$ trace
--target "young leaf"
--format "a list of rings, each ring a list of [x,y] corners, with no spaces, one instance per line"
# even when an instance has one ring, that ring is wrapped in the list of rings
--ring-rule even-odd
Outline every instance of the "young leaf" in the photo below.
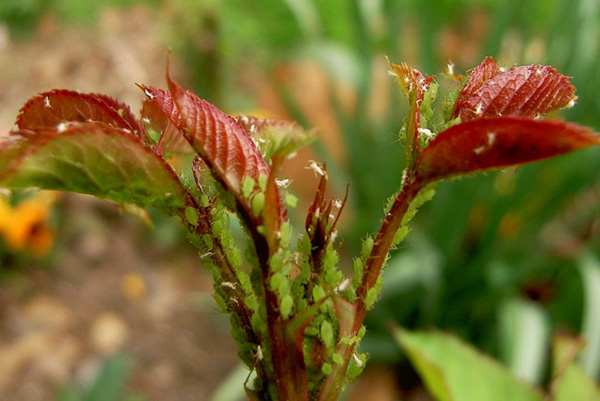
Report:
[[[495,59],[491,57],[486,57],[478,66],[473,69],[458,96],[455,103],[455,107],[453,117],[458,117],[459,113],[467,104],[470,98],[485,82],[501,73],[501,71]]]
[[[185,90],[168,76],[169,92],[149,87],[141,86],[148,98],[159,106],[172,123],[180,130],[193,148],[213,171],[218,179],[232,192],[249,215],[252,215],[252,205],[249,199],[243,197],[243,182],[246,176],[257,180],[262,173],[266,176],[270,176],[270,169],[254,143],[247,133],[235,120],[213,105]],[[277,213],[278,217],[281,222],[285,214],[281,198],[278,194]]]
[[[55,129],[71,122],[101,122],[113,127],[125,129],[135,134],[141,127],[127,106],[105,95],[86,94],[67,90],[54,90],[49,92],[42,93],[32,98],[23,106],[17,119],[16,124],[19,129],[35,131],[46,129]]]
[[[475,120],[456,125],[439,134],[423,152],[418,162],[417,175],[425,182],[486,170],[512,166],[555,156],[600,144],[600,137],[587,128],[554,120],[539,120],[504,117],[494,117]]]
[[[440,333],[410,332],[403,330],[397,330],[395,334],[396,339],[406,351],[409,358],[423,379],[430,392],[439,400],[450,401],[504,401],[508,400],[529,401],[544,401],[543,395],[514,376],[503,366],[453,337]]]
[[[145,93],[148,98],[143,101],[141,113],[142,121],[146,126],[147,131],[152,133],[155,138],[151,141],[156,143],[156,151],[161,155],[174,153],[193,154],[197,153],[191,147],[179,129],[182,125],[182,121],[169,92],[159,89],[147,87],[143,85],[138,85]]]
[[[576,98],[574,94],[575,89],[567,77],[559,73],[551,66],[536,65],[518,66],[502,72],[493,59],[487,58],[474,70],[457,99],[455,113],[464,122],[480,118],[499,116],[522,117],[538,117],[556,109],[574,104]]]
[[[398,65],[387,60],[391,69],[391,73],[399,84],[402,90],[407,97],[409,102],[410,110],[405,125],[408,167],[412,171],[416,164],[418,157],[421,152],[421,142],[420,138],[421,132],[421,106],[426,93],[430,88],[435,76],[425,76],[419,71],[410,67],[405,63]]]
[[[0,144],[0,186],[13,187],[29,187],[85,193],[119,202],[133,203],[142,206],[153,206],[168,213],[173,213],[185,206],[186,200],[185,193],[173,171],[166,162],[134,136],[129,131],[99,123],[71,123],[63,130],[45,130],[34,132],[22,130],[12,134],[9,138]]]
[[[305,130],[296,123],[291,121],[271,118],[259,118],[251,116],[240,115],[235,119],[255,141],[259,149],[267,161],[271,160],[275,156],[284,157],[309,144],[315,137],[314,132]]]

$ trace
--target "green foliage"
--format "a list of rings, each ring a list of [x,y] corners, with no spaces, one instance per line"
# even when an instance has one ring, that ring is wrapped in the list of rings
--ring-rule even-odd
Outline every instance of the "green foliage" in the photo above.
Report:
[[[510,400],[529,401],[543,401],[543,395],[532,388],[520,382],[507,371],[494,361],[485,357],[465,344],[447,335],[438,333],[413,333],[405,331],[396,331],[396,337],[399,342],[406,350],[413,364],[422,376],[429,390],[440,401],[454,400],[459,401],[481,400],[492,401]]]
[[[0,21],[14,30],[24,30],[31,29],[43,13],[55,3],[55,0],[42,1],[30,0],[5,0],[0,5]]]
[[[523,382],[502,365],[451,335],[439,333],[411,332],[397,328],[395,338],[405,350],[430,392],[437,400],[444,401],[448,400],[463,401],[489,400],[540,401],[548,398],[555,401],[578,400],[600,400],[600,390],[591,378],[585,374],[581,368],[574,360],[578,346],[576,341],[559,338],[555,343],[554,351],[559,361],[554,365],[553,382],[551,388],[552,397],[545,397],[542,391]]]
[[[169,214],[185,205],[185,195],[182,186],[162,159],[154,156],[137,140],[119,130],[87,124],[73,127],[49,140],[38,138],[27,140],[15,141],[3,149],[4,154],[23,155],[16,172],[7,176],[12,166],[6,164],[6,157],[0,164],[4,169],[2,180],[4,185],[16,187],[30,187],[86,193],[118,202],[131,202],[143,207],[153,206]],[[26,148],[30,153],[24,154]]]
[[[130,356],[119,354],[105,360],[96,377],[81,391],[73,385],[65,385],[59,390],[58,397],[59,401],[140,401],[144,399],[134,395],[126,395],[124,390],[126,381],[131,372],[133,364]]]

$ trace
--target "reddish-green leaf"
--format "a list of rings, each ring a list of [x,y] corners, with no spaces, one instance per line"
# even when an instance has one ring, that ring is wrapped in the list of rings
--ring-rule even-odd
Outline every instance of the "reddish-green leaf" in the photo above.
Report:
[[[144,100],[141,112],[142,120],[147,130],[153,137],[151,142],[156,142],[155,148],[158,154],[163,155],[168,155],[174,153],[195,154],[195,152],[185,138],[177,125],[170,120],[178,121],[181,127],[181,120],[174,103],[169,93],[162,90],[146,87],[140,84],[140,87],[148,94],[156,93],[156,97],[152,100],[149,98]]]
[[[129,125],[137,135],[141,138],[146,139],[144,130],[142,125],[131,109],[128,105],[110,96],[103,94],[94,93],[90,95],[98,99],[103,101],[111,108],[117,112]]]
[[[244,179],[248,177],[256,181],[262,175],[269,177],[270,169],[251,137],[238,122],[215,106],[198,97],[191,92],[184,89],[168,77],[169,92],[149,87],[141,86],[148,98],[160,107],[168,118],[182,133],[193,148],[213,171],[216,177],[233,193],[249,215],[253,215],[251,200],[243,196],[242,190]],[[279,195],[277,190],[277,214],[280,221],[286,215]]]
[[[575,90],[568,78],[549,66],[531,65],[514,67],[504,72],[500,70],[494,60],[487,57],[482,64],[474,70],[458,98],[456,103],[455,114],[460,116],[463,122],[479,118],[500,116],[523,117],[537,117],[562,107],[573,105],[576,98],[574,94]]]
[[[479,171],[517,165],[558,155],[600,144],[600,137],[587,128],[554,120],[539,120],[505,117],[479,119],[456,125],[439,134],[422,153],[417,168],[417,176],[426,182]]]
[[[16,122],[17,127],[24,130],[65,129],[69,122],[101,122],[114,127],[128,130],[135,134],[140,128],[139,124],[127,106],[105,95],[86,94],[67,90],[55,90],[48,92],[42,93],[30,99],[22,108]]]
[[[276,155],[280,157],[284,157],[292,153],[311,142],[315,136],[313,131],[306,131],[296,123],[288,120],[269,118],[259,118],[251,116],[240,115],[235,119],[254,140],[266,160],[269,161]]]
[[[172,80],[169,84],[171,94],[180,113],[183,123],[182,131],[195,150],[220,174],[220,178],[227,184],[228,188],[237,193],[241,193],[242,181],[247,176],[256,179],[262,174],[269,176],[269,169],[253,141],[243,128],[231,117],[213,105],[185,90]]]
[[[186,205],[186,195],[175,174],[166,162],[127,130],[112,127],[102,123],[77,123],[73,122],[63,129],[42,130],[37,132],[22,130],[12,134],[9,138],[0,144],[0,185],[8,187],[29,187],[85,193],[119,202],[133,203],[142,206],[153,206],[168,213],[175,213]]]

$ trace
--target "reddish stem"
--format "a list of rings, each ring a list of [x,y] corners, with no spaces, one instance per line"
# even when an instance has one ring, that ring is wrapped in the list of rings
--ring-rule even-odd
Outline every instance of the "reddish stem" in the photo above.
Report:
[[[363,322],[367,309],[365,302],[365,298],[369,290],[374,287],[386,261],[388,253],[394,238],[411,203],[423,187],[425,183],[410,174],[405,181],[401,191],[396,198],[390,210],[387,214],[375,239],[372,251],[366,263],[363,277],[361,285],[357,290],[357,308],[352,332],[354,335],[358,334]]]
[[[422,180],[415,178],[410,174],[405,181],[401,190],[390,210],[387,214],[375,239],[372,251],[366,264],[362,282],[357,291],[357,297],[356,310],[352,324],[351,336],[357,336],[364,320],[367,308],[364,300],[369,290],[374,287],[384,265],[394,238],[410,205],[425,184]],[[339,343],[335,353],[343,355],[343,364],[335,365],[333,373],[328,376],[322,387],[319,401],[334,401],[338,399],[340,393],[348,371],[348,367],[355,351],[355,344],[347,344]]]

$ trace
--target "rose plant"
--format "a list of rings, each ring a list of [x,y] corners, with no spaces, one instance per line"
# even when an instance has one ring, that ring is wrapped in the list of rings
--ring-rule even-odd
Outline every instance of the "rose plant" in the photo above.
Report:
[[[381,273],[391,252],[409,233],[409,223],[421,205],[432,198],[438,181],[487,170],[504,168],[564,154],[600,144],[600,137],[588,128],[554,119],[541,119],[543,115],[560,108],[573,106],[576,99],[570,80],[549,66],[531,65],[503,69],[489,56],[465,78],[454,76],[459,88],[444,99],[442,113],[434,113],[433,104],[439,90],[434,78],[404,64],[390,63],[390,72],[408,99],[410,110],[400,134],[407,151],[407,164],[397,192],[389,198],[379,232],[365,237],[348,270],[340,266],[336,225],[347,201],[326,198],[328,176],[325,164],[310,163],[321,179],[305,219],[304,233],[295,234],[286,210],[296,202],[286,188],[286,180],[278,175],[285,159],[314,138],[314,134],[289,121],[241,116],[233,117],[181,87],[167,72],[168,90],[139,85],[145,96],[139,119],[126,104],[105,95],[54,90],[34,96],[21,108],[14,131],[0,144],[0,185],[9,188],[31,187],[85,193],[117,202],[153,208],[182,219],[193,245],[198,248],[202,265],[209,269],[214,279],[214,298],[222,310],[231,316],[232,334],[239,346],[238,356],[250,370],[244,386],[249,400],[337,400],[344,386],[364,369],[367,356],[358,352],[358,345],[365,332],[363,322],[366,312],[374,306],[382,287]],[[236,224],[244,228],[245,242],[235,242],[232,230]]]

